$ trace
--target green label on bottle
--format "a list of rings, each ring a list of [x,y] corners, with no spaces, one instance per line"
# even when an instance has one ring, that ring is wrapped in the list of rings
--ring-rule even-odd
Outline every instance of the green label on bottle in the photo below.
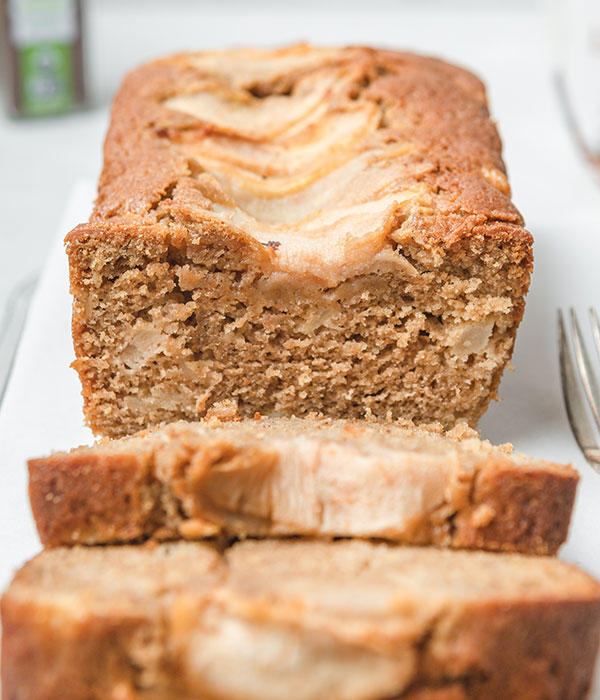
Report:
[[[18,49],[21,103],[23,114],[32,116],[65,111],[73,106],[75,102],[75,93],[73,67],[74,60],[72,47],[69,43],[53,42],[44,42],[24,46]]]

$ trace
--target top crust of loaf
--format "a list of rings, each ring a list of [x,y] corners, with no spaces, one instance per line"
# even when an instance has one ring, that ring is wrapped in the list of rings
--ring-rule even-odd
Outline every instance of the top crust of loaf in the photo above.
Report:
[[[223,52],[181,54],[152,62],[129,74],[116,98],[104,152],[104,167],[91,223],[74,229],[67,240],[75,243],[100,227],[107,235],[132,225],[131,235],[165,238],[176,247],[210,231],[242,244],[261,267],[335,284],[354,275],[410,263],[396,253],[406,242],[443,250],[473,236],[490,237],[514,250],[515,260],[531,265],[531,237],[522,227],[522,218],[510,200],[499,136],[489,117],[484,88],[474,75],[436,59],[368,48],[322,49],[301,45],[275,51],[243,49]]]

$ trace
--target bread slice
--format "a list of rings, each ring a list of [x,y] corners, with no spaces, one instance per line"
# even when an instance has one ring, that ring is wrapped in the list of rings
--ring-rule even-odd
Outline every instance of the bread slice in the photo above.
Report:
[[[600,585],[581,572],[553,558],[391,546],[351,540],[328,543],[301,540],[247,541],[221,553],[202,543],[86,548],[81,547],[48,549],[20,570],[2,601],[3,646],[2,669],[4,700],[371,700],[431,698],[450,700],[583,700],[589,685],[600,633]]]
[[[522,316],[532,263],[532,240],[511,200],[498,134],[490,118],[483,84],[472,74],[441,61],[410,54],[364,48],[329,49],[297,46],[275,51],[251,50],[181,54],[149,63],[128,76],[114,102],[97,202],[89,223],[77,227],[67,238],[74,308],[73,337],[88,423],[98,435],[123,436],[157,423],[201,417],[217,402],[234,397],[242,415],[303,415],[315,411],[336,417],[405,417],[421,422],[439,421],[447,427],[462,419],[474,425],[495,394]]]
[[[567,535],[578,476],[572,468],[511,453],[511,445],[496,447],[478,439],[474,431],[463,425],[446,434],[408,424],[328,419],[259,418],[228,423],[215,419],[197,423],[177,423],[128,438],[29,461],[30,498],[40,537],[45,545],[124,542],[148,538],[198,538],[222,533],[236,537],[301,535],[383,538],[402,542],[553,554]]]

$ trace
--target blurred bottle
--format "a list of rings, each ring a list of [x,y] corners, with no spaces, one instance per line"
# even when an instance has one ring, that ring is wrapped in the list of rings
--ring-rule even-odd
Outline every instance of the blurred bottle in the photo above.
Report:
[[[9,111],[15,116],[40,116],[65,112],[82,105],[85,99],[83,61],[82,13],[81,0],[0,0],[3,15],[4,81]]]

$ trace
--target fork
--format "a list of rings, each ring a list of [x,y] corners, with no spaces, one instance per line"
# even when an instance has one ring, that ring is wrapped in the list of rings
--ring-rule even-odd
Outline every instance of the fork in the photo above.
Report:
[[[600,389],[585,343],[575,311],[571,308],[569,312],[572,334],[572,341],[575,363],[569,346],[568,334],[562,312],[558,311],[559,354],[561,379],[564,400],[570,425],[575,438],[588,463],[600,475],[600,446],[586,408],[586,402],[600,431]],[[589,313],[596,350],[600,358],[600,324],[597,312],[594,308],[590,308]],[[580,385],[583,386],[585,397],[582,393]]]
[[[37,276],[26,280],[16,287],[9,297],[0,326],[0,407],[2,403],[25,322],[30,301],[37,283]]]

